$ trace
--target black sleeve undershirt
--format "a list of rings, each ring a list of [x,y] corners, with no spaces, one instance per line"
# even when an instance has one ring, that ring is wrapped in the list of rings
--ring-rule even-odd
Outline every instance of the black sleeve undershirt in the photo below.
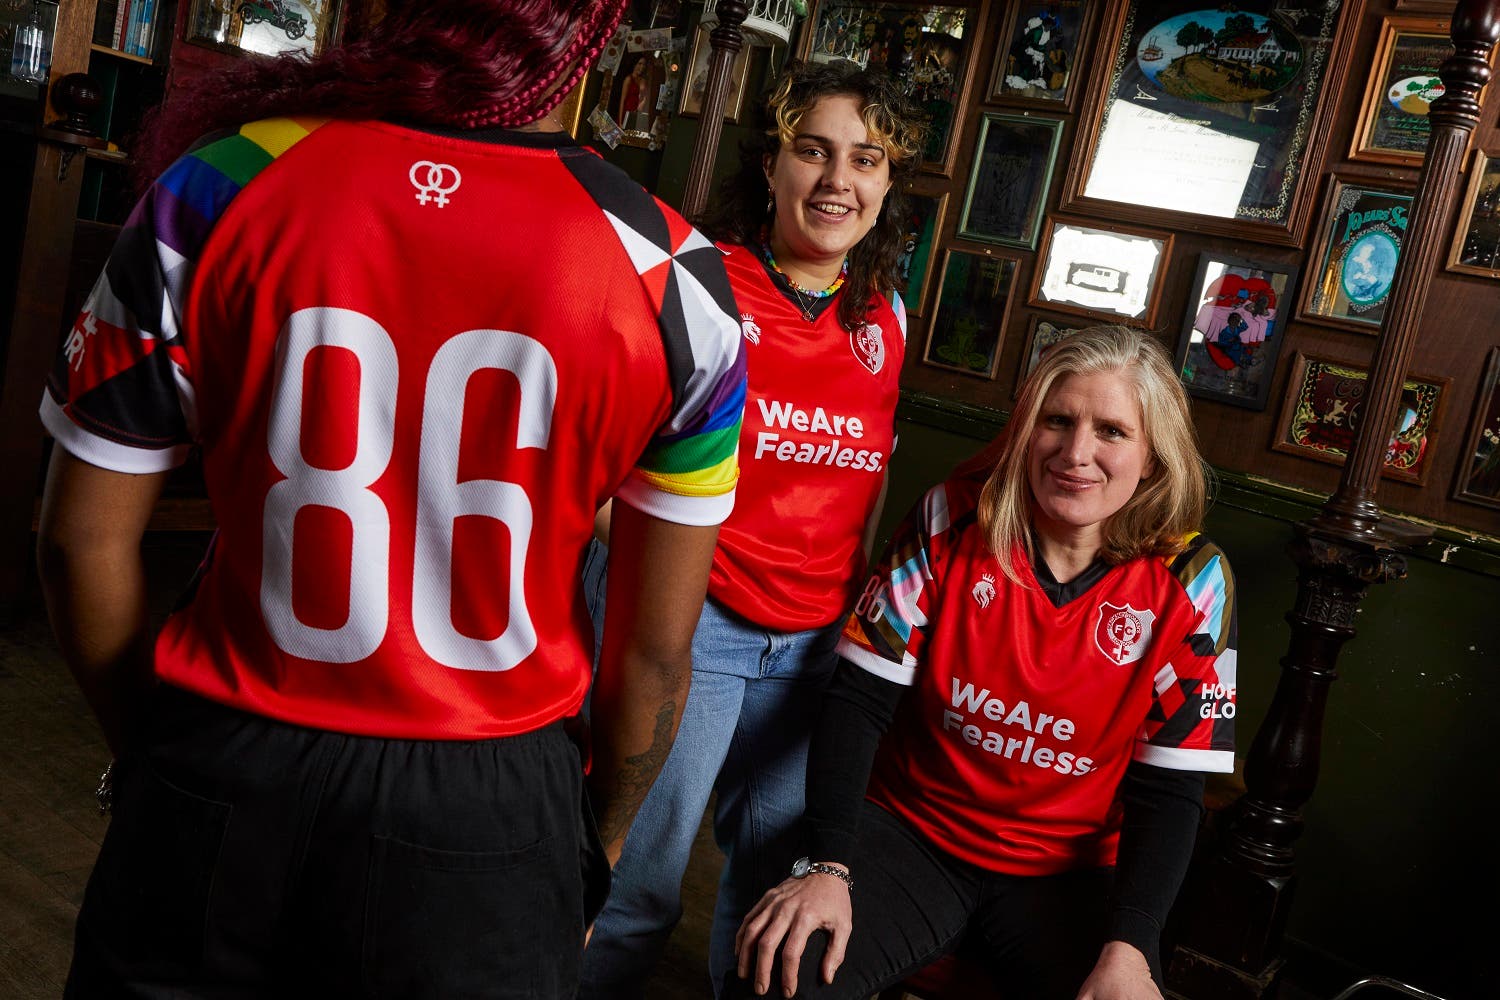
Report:
[[[1128,765],[1119,790],[1124,815],[1105,940],[1124,940],[1145,954],[1156,980],[1161,981],[1159,935],[1187,869],[1201,816],[1204,776],[1201,772],[1176,770],[1135,762]],[[858,833],[858,817],[876,750],[908,688],[870,673],[840,659],[812,739],[808,766],[806,814],[811,858],[848,864]]]

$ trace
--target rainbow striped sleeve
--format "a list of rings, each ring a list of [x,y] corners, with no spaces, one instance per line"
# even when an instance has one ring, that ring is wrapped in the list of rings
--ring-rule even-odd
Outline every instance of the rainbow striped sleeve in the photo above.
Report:
[[[102,273],[65,339],[49,376],[40,415],[48,430],[70,453],[100,467],[133,474],[162,471],[182,463],[197,431],[192,375],[182,343],[181,320],[199,256],[215,224],[235,196],[264,168],[323,123],[322,119],[278,118],[246,124],[234,132],[210,137],[178,160],[152,184],[126,221]]]

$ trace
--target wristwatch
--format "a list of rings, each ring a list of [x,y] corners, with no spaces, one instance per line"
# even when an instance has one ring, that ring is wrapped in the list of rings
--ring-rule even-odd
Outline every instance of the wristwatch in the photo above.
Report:
[[[798,879],[802,879],[813,873],[819,873],[831,875],[844,882],[852,895],[854,884],[851,876],[845,871],[835,866],[818,862],[813,862],[807,857],[802,857],[792,864],[791,877]]]

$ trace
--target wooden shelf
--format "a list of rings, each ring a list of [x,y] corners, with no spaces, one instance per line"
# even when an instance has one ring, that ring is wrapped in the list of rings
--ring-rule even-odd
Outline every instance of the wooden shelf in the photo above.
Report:
[[[90,45],[91,51],[123,60],[147,65],[151,65],[154,61],[149,57],[132,54],[107,46],[95,43]]]
[[[95,160],[122,165],[129,164],[130,156],[122,150],[101,150],[89,149],[84,151],[87,159]]]

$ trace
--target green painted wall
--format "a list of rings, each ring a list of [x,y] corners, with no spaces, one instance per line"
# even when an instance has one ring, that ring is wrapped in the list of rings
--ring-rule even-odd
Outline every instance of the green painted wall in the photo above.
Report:
[[[1319,785],[1305,812],[1306,830],[1297,845],[1300,879],[1287,934],[1300,955],[1316,955],[1344,973],[1387,974],[1453,1000],[1496,996],[1489,949],[1500,936],[1494,897],[1500,886],[1500,854],[1490,844],[1500,823],[1490,745],[1499,705],[1500,547],[1446,532],[1425,554],[1411,558],[1409,579],[1374,588],[1361,606],[1357,636],[1344,647],[1329,705]],[[1240,477],[1225,476],[1205,528],[1229,555],[1239,587],[1240,755],[1245,754],[1271,700],[1290,633],[1283,617],[1294,601],[1296,569],[1285,551],[1295,521],[1312,516],[1318,499]],[[908,395],[904,400],[881,539],[917,498],[998,429],[1001,415]]]

